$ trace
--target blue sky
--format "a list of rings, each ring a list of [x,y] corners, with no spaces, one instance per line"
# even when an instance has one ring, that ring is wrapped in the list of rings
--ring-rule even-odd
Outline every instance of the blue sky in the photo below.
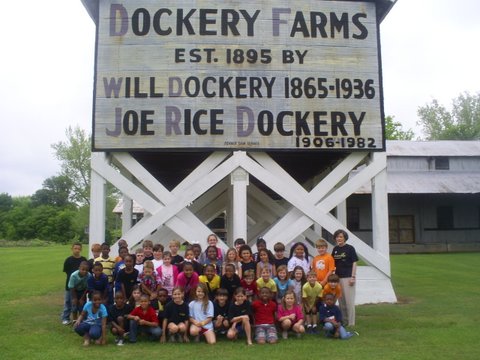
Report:
[[[79,0],[56,0],[44,1],[26,0],[22,1],[9,1],[2,5],[4,17],[0,23],[2,42],[0,101],[1,120],[0,141],[0,192],[6,192],[15,196],[32,194],[41,187],[43,180],[58,173],[59,167],[50,145],[64,139],[65,128],[78,125],[90,132],[91,126],[95,26]],[[391,115],[421,136],[417,123],[417,108],[436,99],[449,106],[452,99],[464,91],[480,92],[480,50],[477,44],[480,38],[480,2],[476,0],[399,0],[381,25],[385,113]]]

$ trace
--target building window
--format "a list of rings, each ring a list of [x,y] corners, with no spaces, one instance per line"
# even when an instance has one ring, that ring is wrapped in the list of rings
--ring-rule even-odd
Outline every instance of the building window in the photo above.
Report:
[[[415,243],[414,215],[393,215],[389,217],[389,239],[390,243],[395,244],[402,244]]]
[[[357,207],[348,207],[347,210],[347,228],[352,231],[356,231],[360,230],[360,219],[359,208]]]
[[[449,158],[447,157],[436,157],[435,160],[435,170],[449,170]]]
[[[453,213],[453,208],[450,206],[441,206],[437,208],[437,228],[443,230],[447,230],[452,229],[454,228]]]

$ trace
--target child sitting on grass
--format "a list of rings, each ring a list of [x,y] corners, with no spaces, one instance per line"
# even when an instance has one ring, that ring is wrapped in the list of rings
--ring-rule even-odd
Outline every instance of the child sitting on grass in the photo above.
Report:
[[[230,324],[230,327],[227,333],[228,339],[236,339],[239,332],[244,332],[246,335],[247,345],[252,345],[251,332],[250,318],[251,314],[251,307],[250,303],[247,299],[245,290],[241,287],[240,287],[235,290],[234,299],[230,305],[228,312],[228,320]]]
[[[189,321],[191,325],[190,328],[190,334],[195,337],[195,341],[199,341],[199,336],[203,334],[208,344],[216,344],[216,338],[212,322],[214,314],[214,310],[213,303],[208,298],[207,290],[205,284],[199,283],[195,289],[195,295],[196,299],[189,304]]]
[[[128,333],[129,326],[129,322],[127,319],[127,315],[134,309],[131,305],[126,303],[126,300],[122,292],[117,292],[115,295],[115,303],[111,305],[108,312],[108,316],[111,326],[111,332],[115,337],[115,341],[117,345],[122,346],[124,343],[124,336],[127,331]]]
[[[130,321],[129,326],[129,339],[130,343],[136,343],[138,335],[143,332],[149,334],[152,340],[159,340],[162,333],[162,330],[159,325],[156,312],[150,304],[150,297],[146,294],[142,294],[140,298],[140,306],[135,308],[126,318]]]
[[[282,338],[287,340],[288,336],[288,331],[291,330],[296,333],[298,337],[305,333],[304,320],[304,316],[301,307],[297,304],[293,290],[287,290],[285,294],[282,299],[282,301],[277,310],[277,319],[280,325],[282,332]]]
[[[188,333],[189,311],[188,305],[184,300],[184,290],[180,287],[175,287],[172,292],[172,301],[166,304],[162,326],[162,334],[160,342],[165,343],[167,334],[167,331],[170,338],[170,342],[175,342],[177,337],[179,342],[189,342]]]
[[[335,305],[336,299],[333,294],[328,294],[324,296],[324,303],[319,305],[320,321],[323,325],[326,337],[331,337],[343,339],[343,340],[348,339],[358,333],[352,332],[348,332],[342,325],[342,315],[339,307]]]
[[[103,303],[102,295],[99,291],[94,291],[91,297],[91,301],[87,302],[84,307],[82,312],[74,324],[74,329],[76,333],[83,337],[84,341],[83,345],[88,346],[92,340],[96,340],[97,344],[105,345],[107,337],[106,336],[107,316],[108,316],[107,310]]]
[[[277,306],[276,302],[272,301],[272,297],[270,289],[266,287],[260,289],[259,299],[254,301],[252,304],[252,310],[254,315],[255,333],[255,339],[258,344],[265,344],[266,342],[272,344],[276,343],[278,339],[275,324],[275,315]]]

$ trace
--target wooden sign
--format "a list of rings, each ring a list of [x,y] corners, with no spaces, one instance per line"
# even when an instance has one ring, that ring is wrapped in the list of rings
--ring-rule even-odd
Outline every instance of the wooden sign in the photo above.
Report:
[[[250,1],[200,1],[172,0],[110,1],[99,1],[99,17],[97,35],[94,117],[94,151],[152,149],[179,150],[210,149],[291,150],[384,150],[382,96],[375,3],[343,1]]]

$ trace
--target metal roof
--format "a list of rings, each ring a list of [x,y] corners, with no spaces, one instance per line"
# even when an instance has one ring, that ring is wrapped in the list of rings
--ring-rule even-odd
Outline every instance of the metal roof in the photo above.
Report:
[[[480,156],[480,141],[453,141],[449,140],[435,141],[407,141],[387,140],[386,145],[387,156],[413,156],[417,157],[442,156],[462,156],[467,157],[476,156]]]

